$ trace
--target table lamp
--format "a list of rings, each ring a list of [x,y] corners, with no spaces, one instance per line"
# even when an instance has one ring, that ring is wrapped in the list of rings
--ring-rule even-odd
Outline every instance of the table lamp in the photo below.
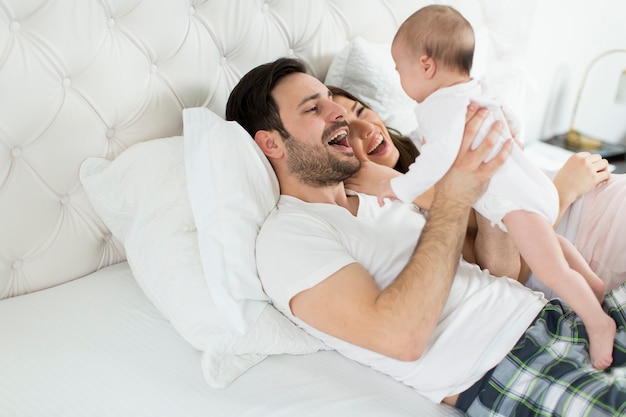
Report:
[[[589,75],[592,69],[602,60],[610,55],[623,54],[626,56],[626,49],[613,49],[603,52],[593,59],[586,69],[580,86],[578,90],[570,122],[569,131],[563,135],[559,135],[545,141],[573,151],[587,151],[601,154],[605,158],[623,157],[626,153],[626,148],[622,145],[609,143],[582,133],[576,129],[575,125],[582,96],[588,81]],[[617,84],[614,102],[621,103],[626,106],[626,66],[619,70],[621,71],[617,74]]]

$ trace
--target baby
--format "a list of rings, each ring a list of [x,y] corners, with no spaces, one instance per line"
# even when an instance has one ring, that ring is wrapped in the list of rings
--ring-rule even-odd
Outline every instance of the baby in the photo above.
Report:
[[[418,10],[401,25],[393,41],[391,51],[404,91],[418,103],[415,111],[423,137],[420,155],[405,174],[384,184],[378,196],[380,205],[387,198],[410,202],[432,186],[446,173],[456,158],[462,137],[468,104],[473,101],[489,110],[491,119],[482,124],[488,128],[494,120],[499,120],[506,131],[501,139],[502,143],[511,136],[501,106],[484,83],[469,76],[474,52],[474,34],[471,25],[458,11],[448,6],[432,5]],[[582,318],[589,335],[591,364],[597,369],[604,369],[612,363],[612,350],[616,327],[615,323],[601,308],[604,292],[604,283],[591,269],[582,256],[570,242],[555,233],[552,226],[558,214],[558,194],[550,179],[526,159],[520,147],[513,145],[513,151],[507,161],[493,177],[486,192],[474,205],[475,210],[491,222],[509,233],[518,250],[537,278],[557,293]],[[486,128],[477,136],[473,147],[485,138]],[[490,160],[500,147],[496,147],[486,160]]]

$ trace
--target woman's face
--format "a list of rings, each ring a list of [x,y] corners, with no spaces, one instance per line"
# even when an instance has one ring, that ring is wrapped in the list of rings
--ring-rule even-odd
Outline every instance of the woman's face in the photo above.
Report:
[[[349,124],[350,129],[348,139],[350,145],[353,149],[355,156],[361,161],[370,161],[375,163],[393,168],[396,164],[399,158],[399,151],[391,140],[388,130],[376,112],[364,106],[360,103],[343,96],[335,95],[332,100],[346,109],[345,121]]]

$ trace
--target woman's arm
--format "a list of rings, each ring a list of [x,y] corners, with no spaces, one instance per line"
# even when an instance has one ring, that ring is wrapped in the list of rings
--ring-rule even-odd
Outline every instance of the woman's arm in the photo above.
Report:
[[[382,165],[369,161],[363,161],[358,172],[351,177],[345,180],[344,184],[347,189],[354,191],[372,195],[378,195],[380,185],[402,174],[390,167]],[[430,210],[434,195],[434,188],[432,187],[419,196],[413,201],[415,205],[425,210]]]

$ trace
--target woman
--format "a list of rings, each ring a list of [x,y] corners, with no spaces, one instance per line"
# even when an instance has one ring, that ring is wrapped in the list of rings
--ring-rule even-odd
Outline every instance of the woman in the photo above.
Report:
[[[560,202],[557,231],[572,241],[595,271],[605,282],[607,291],[626,281],[626,237],[624,215],[626,208],[626,175],[611,175],[608,170],[608,162],[597,155],[582,152],[572,155],[553,179],[559,194]],[[376,113],[347,91],[336,87],[329,87],[335,101],[346,109],[346,120],[350,126],[349,142],[362,165],[361,170],[345,182],[347,188],[367,194],[374,182],[391,178],[407,171],[410,164],[420,152],[409,138],[392,129],[387,128]],[[480,216],[472,216],[464,248],[464,258],[469,261],[483,264],[480,254],[489,253],[489,245],[500,245],[505,240],[496,238],[489,242],[483,242],[478,251],[474,239],[476,227],[490,227]],[[507,272],[500,275],[517,276],[520,281],[526,282],[530,271],[523,265],[500,265],[497,269]],[[433,189],[416,198],[415,204],[426,210],[430,207]],[[547,288],[542,287],[532,276],[526,284],[550,294]],[[511,271],[520,271],[519,275]]]

